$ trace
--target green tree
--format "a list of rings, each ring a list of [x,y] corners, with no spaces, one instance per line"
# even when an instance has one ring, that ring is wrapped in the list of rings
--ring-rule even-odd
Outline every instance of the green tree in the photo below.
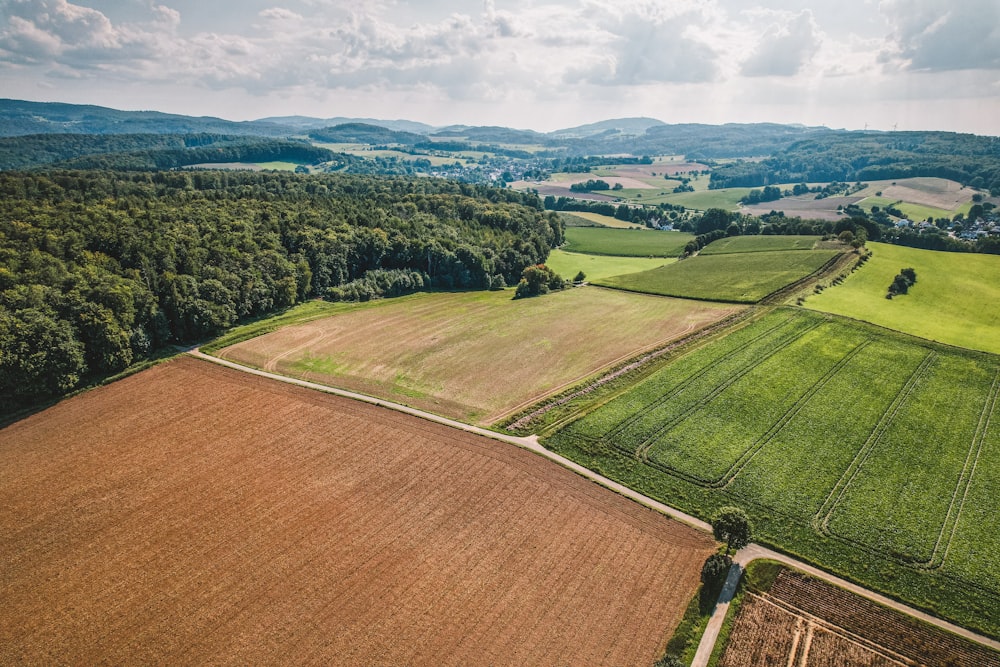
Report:
[[[83,344],[75,337],[72,327],[65,320],[58,320],[36,308],[26,308],[12,313],[0,307],[0,397],[21,398],[50,395],[67,391],[76,386],[86,369]]]
[[[726,556],[733,550],[738,550],[749,544],[752,537],[753,527],[745,511],[737,507],[728,506],[720,509],[713,518],[712,522],[713,534],[716,539],[726,543]]]
[[[581,283],[585,281],[586,277],[583,271],[579,271],[573,279],[574,284],[575,283]]]
[[[718,588],[728,575],[729,570],[732,564],[732,558],[726,555],[716,553],[709,556],[703,565],[701,573],[701,582],[708,588]]]

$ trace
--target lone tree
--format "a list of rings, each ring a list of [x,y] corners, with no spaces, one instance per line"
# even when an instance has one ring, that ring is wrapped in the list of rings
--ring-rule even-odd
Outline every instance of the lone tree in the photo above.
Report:
[[[732,564],[732,558],[726,555],[716,553],[709,556],[703,565],[701,576],[701,580],[704,585],[711,589],[717,588],[726,578]]]
[[[712,520],[713,535],[718,540],[726,543],[726,556],[734,549],[738,550],[748,545],[752,537],[753,527],[746,513],[740,507],[722,507]]]

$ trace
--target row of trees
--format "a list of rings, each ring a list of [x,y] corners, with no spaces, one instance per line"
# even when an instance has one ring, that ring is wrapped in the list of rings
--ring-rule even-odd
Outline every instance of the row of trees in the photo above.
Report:
[[[557,216],[543,212],[535,196],[435,179],[404,179],[239,172],[60,172],[28,174],[5,172],[0,173],[0,402],[27,400],[68,390],[88,376],[115,373],[167,343],[201,339],[235,323],[313,298],[360,299],[426,288],[486,288],[519,282],[524,267],[540,264],[564,236]]]

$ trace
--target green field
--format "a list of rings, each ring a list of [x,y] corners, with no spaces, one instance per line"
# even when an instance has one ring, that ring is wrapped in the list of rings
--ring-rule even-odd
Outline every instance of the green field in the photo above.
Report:
[[[338,304],[333,317],[319,317],[324,309],[303,312],[298,323],[240,342],[220,350],[217,355],[257,367],[373,395],[470,422],[488,424],[567,385],[734,312],[740,308],[582,287],[514,301],[512,289],[487,292],[425,293],[358,304]],[[286,319],[295,323],[298,316],[292,313]]]
[[[565,250],[577,253],[634,257],[676,257],[682,253],[686,244],[694,238],[692,234],[677,232],[658,231],[642,229],[630,230],[591,228],[566,228],[566,241]]]
[[[868,243],[873,257],[840,285],[808,298],[805,307],[860,319],[925,338],[972,349],[1000,353],[1000,263],[1000,256],[979,254],[938,252],[877,243]],[[907,294],[890,300],[884,298],[888,287],[897,273],[904,267],[914,267],[918,281]]]
[[[710,208],[719,208],[735,212],[739,207],[739,200],[748,194],[752,188],[728,188],[726,189],[709,190],[671,194],[653,199],[652,203],[665,202],[684,206],[685,208],[704,211]]]
[[[559,408],[567,414],[548,423],[566,424],[542,439],[544,445],[630,486],[705,518],[721,505],[736,504],[747,509],[757,528],[757,538],[819,565],[993,635],[1000,633],[1000,561],[992,557],[1000,547],[1000,521],[995,510],[1000,486],[1000,357],[941,346],[846,319],[783,307],[718,340],[675,357],[636,382],[594,391],[583,403]]]
[[[711,243],[698,253],[703,255],[792,250],[812,250],[822,237],[816,236],[759,235],[757,236],[736,236],[723,238]]]
[[[813,273],[840,253],[834,250],[752,252],[697,256],[653,270],[608,278],[593,282],[602,286],[638,292],[695,299],[744,303],[755,303],[772,293]]]
[[[572,253],[560,250],[552,250],[545,264],[553,269],[557,274],[567,279],[573,279],[579,271],[584,271],[587,281],[600,280],[613,276],[649,270],[676,261],[675,259],[594,255]]]

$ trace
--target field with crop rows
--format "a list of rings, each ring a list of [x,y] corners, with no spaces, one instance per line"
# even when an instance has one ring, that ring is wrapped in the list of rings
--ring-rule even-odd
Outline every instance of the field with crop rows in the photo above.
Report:
[[[640,257],[676,257],[682,253],[686,244],[695,238],[692,234],[672,231],[604,229],[603,228],[566,228],[566,244],[563,249],[576,253]]]
[[[660,654],[697,586],[701,563],[715,548],[711,539],[516,447],[388,410],[249,375],[185,357],[67,400],[0,431],[0,563],[0,664],[201,664],[448,665],[495,664],[649,665]]]
[[[1000,358],[947,348],[847,320],[799,310],[779,309],[723,338],[679,357],[634,385],[600,401],[543,441],[561,452],[594,455],[600,460],[629,462],[629,480],[694,511],[732,502],[749,508],[774,543],[822,563],[826,567],[871,580],[873,570],[884,569],[886,579],[876,578],[877,585],[919,605],[950,607],[971,595],[986,612],[978,620],[994,632],[1000,627],[1000,565],[984,555],[1000,550],[1000,523],[991,500],[1000,490]]]
[[[714,241],[702,249],[698,254],[705,255],[791,250],[812,250],[820,240],[820,236],[770,235],[759,235],[757,236],[736,236],[728,237]]]
[[[925,338],[963,347],[1000,354],[1000,289],[1000,256],[970,253],[956,253],[932,251],[879,243],[868,243],[873,256],[864,266],[849,275],[841,285],[829,288],[820,294],[809,296],[804,305],[808,308],[852,317]],[[918,281],[906,295],[890,300],[885,299],[886,292],[896,274],[904,267],[915,268]]]
[[[624,274],[645,271],[677,261],[676,259],[583,254],[564,251],[556,249],[550,252],[546,265],[562,277],[571,280],[576,276],[578,272],[583,271],[588,281],[598,280]]]
[[[740,307],[699,303],[583,287],[548,294],[543,297],[513,300],[510,291],[421,294],[378,302],[345,307],[335,316],[281,329],[221,350],[222,357],[261,368],[386,398],[455,418],[486,424],[602,369],[724,317]]]
[[[719,667],[741,667],[764,664],[786,665],[791,664],[801,667],[887,667],[917,665],[950,665],[954,667],[1000,667],[1000,654],[882,606],[844,590],[797,572],[785,570],[780,573],[769,592],[749,592],[742,603],[720,661]]]
[[[814,273],[839,254],[837,250],[785,250],[766,252],[746,252],[712,255],[700,255],[657,269],[594,281],[598,285],[637,292],[704,300],[743,303],[755,303],[772,293]]]

